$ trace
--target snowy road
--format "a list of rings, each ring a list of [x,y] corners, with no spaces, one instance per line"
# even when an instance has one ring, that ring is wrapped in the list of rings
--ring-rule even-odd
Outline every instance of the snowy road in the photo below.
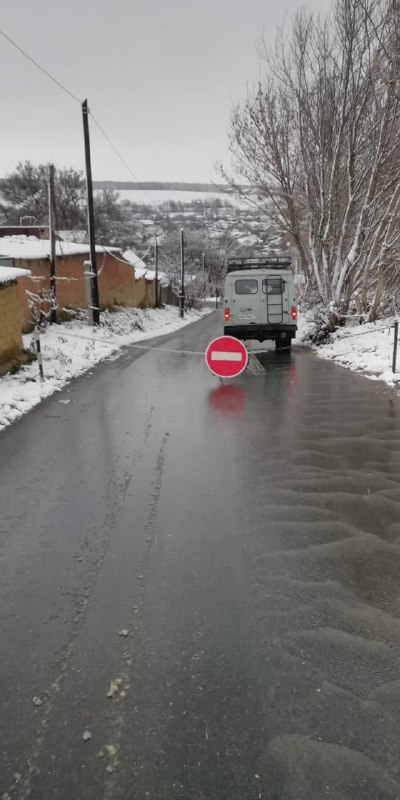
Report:
[[[392,391],[303,351],[261,355],[239,379],[222,388],[197,354],[219,331],[219,316],[215,314],[158,342],[154,351],[130,351],[79,379],[0,434],[0,687],[0,799],[5,800],[259,800],[396,800],[400,795],[400,403]]]

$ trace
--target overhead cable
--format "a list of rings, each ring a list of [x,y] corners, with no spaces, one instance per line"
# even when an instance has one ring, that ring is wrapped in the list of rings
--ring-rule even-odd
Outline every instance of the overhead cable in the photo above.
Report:
[[[53,75],[43,67],[19,45],[0,28],[0,35],[6,40],[40,71],[75,101],[81,106],[82,105],[82,101]],[[88,110],[94,122],[113,150],[121,162],[133,178],[135,182],[139,183],[139,180],[129,165],[123,157],[108,135],[90,110]],[[146,190],[143,190],[151,202],[154,206],[158,206],[154,200]]]
[[[81,105],[82,101],[72,92],[66,87],[62,83],[43,67],[32,57],[12,39],[3,31],[0,28],[0,35],[5,39],[13,46],[28,60],[38,69],[44,74],[53,82],[73,99]]]
[[[94,122],[113,150],[121,162],[125,167],[136,183],[140,183],[138,178],[112,141],[108,135],[93,114],[89,108],[89,112]],[[145,193],[153,205],[158,206],[154,200],[148,192],[144,190]]]

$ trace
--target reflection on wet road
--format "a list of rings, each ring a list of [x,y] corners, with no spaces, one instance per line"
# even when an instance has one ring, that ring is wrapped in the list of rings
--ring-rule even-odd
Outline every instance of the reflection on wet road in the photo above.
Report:
[[[0,436],[1,582],[2,689],[0,797],[22,798],[197,800],[395,800],[400,794],[400,404],[391,391],[296,348],[292,354],[269,351],[252,357],[263,369],[251,369],[227,385],[209,374],[201,357],[153,350],[139,355],[132,351],[71,386],[68,405],[60,405],[56,396]],[[170,337],[174,349],[201,351],[220,329],[217,314]]]

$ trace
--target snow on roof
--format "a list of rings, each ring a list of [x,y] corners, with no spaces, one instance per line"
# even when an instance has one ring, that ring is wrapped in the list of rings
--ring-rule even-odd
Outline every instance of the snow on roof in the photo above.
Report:
[[[123,257],[133,266],[135,267],[135,270],[140,269],[147,269],[145,264],[139,256],[138,257],[134,251],[131,248],[123,253]]]
[[[262,243],[262,239],[254,234],[250,234],[250,235],[241,236],[237,239],[238,243],[248,245],[254,245],[260,243]]]
[[[10,267],[4,267],[0,265],[0,285],[11,281],[15,281],[17,278],[22,277],[31,276],[31,271],[29,270]]]
[[[149,269],[146,265],[134,251],[130,249],[124,252],[122,256],[134,266],[136,279],[143,278],[147,280],[155,280],[155,272],[153,269]],[[159,271],[158,275],[159,281],[162,286],[168,286],[170,282],[167,276],[164,272]]]
[[[135,267],[135,275],[136,279],[143,278],[149,281],[155,280],[156,274],[154,270],[146,268]],[[160,285],[165,286],[169,286],[169,280],[167,276],[164,272],[158,271],[158,278]]]
[[[73,243],[78,243],[80,244],[85,243],[85,239],[87,238],[87,234],[86,230],[81,230],[78,229],[74,230],[61,230],[57,232],[59,237],[63,241]]]
[[[153,271],[147,269],[147,267],[143,268],[139,266],[135,266],[135,276],[137,279],[140,278],[145,278],[149,280],[153,279],[148,275]]]
[[[0,256],[6,256],[14,259],[35,260],[44,259],[50,257],[50,241],[39,239],[34,236],[25,236],[15,235],[0,238]],[[89,245],[79,243],[65,242],[56,242],[56,255],[59,257],[90,253]],[[117,253],[121,252],[119,248],[111,247],[96,246],[96,252],[101,253],[108,252],[113,253]]]

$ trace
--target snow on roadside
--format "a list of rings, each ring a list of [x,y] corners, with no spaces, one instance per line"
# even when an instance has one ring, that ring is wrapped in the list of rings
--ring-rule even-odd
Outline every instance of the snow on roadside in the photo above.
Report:
[[[386,318],[373,323],[368,323],[361,325],[354,323],[339,329],[330,336],[330,342],[313,347],[314,351],[321,357],[333,360],[343,366],[363,374],[373,380],[382,380],[388,385],[400,388],[400,342],[399,349],[397,371],[393,375],[392,370],[393,344],[394,340],[394,318]],[[300,315],[298,336],[300,342],[312,334],[314,326],[312,319],[312,312]],[[302,342],[307,345],[307,340]]]
[[[298,328],[296,338],[293,343],[295,346],[303,345],[307,344],[307,338],[312,336],[315,330],[315,325],[312,311],[308,311],[303,313],[299,312],[298,321]]]
[[[74,321],[59,325],[49,326],[41,337],[41,345],[45,382],[39,381],[39,370],[37,362],[24,367],[16,374],[0,376],[0,431],[30,410],[45,398],[60,390],[72,379],[84,373],[101,361],[117,355],[122,347],[156,336],[165,335],[175,331],[209,313],[209,309],[186,312],[184,321],[179,318],[177,308],[166,307],[162,309],[122,309],[115,313],[103,312],[101,328],[91,328],[83,321]],[[32,342],[32,333],[23,337],[25,349],[30,349]]]
[[[332,337],[332,341],[318,348],[318,352],[322,357],[332,359],[344,366],[362,373],[367,377],[374,380],[382,380],[388,385],[400,387],[400,353],[398,361],[398,370],[396,374],[392,374],[392,363],[394,332],[393,324],[394,320],[385,319],[377,322],[338,330]]]

